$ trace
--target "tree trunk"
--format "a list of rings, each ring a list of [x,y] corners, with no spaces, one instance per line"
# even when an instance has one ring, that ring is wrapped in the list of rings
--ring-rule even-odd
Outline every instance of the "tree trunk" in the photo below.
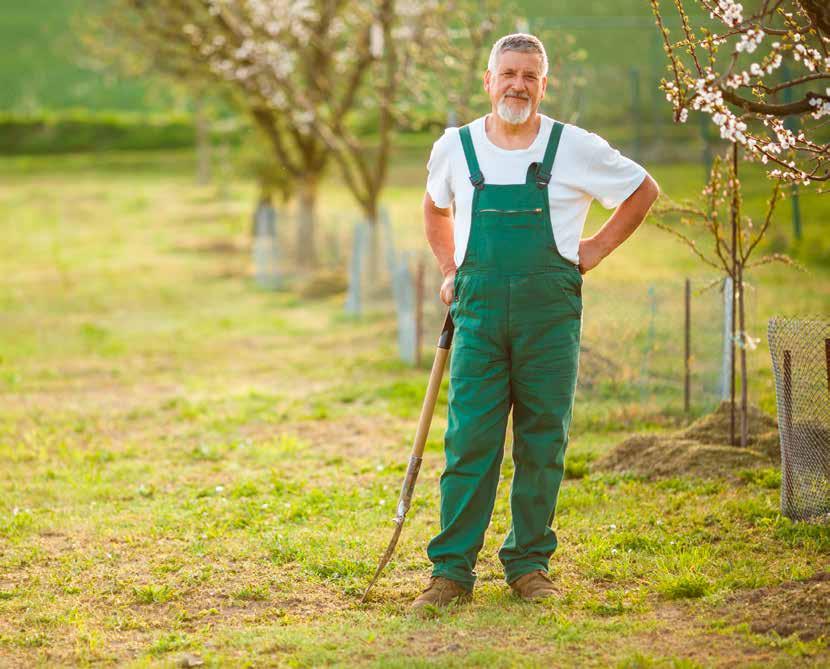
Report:
[[[739,218],[737,195],[738,181],[738,157],[737,144],[732,145],[732,169],[730,178],[731,200],[730,214],[731,230],[731,269],[733,280],[733,292],[731,308],[731,318],[732,326],[730,347],[731,355],[730,390],[730,446],[736,445],[735,432],[735,389],[736,365],[735,361],[736,309],[736,291],[742,290],[742,286],[738,283],[737,266],[737,245],[738,241],[737,237]]]
[[[316,209],[318,190],[318,174],[306,174],[300,180],[298,202],[295,255],[295,260],[298,268],[302,270],[312,270],[316,268],[318,262],[316,242]]]
[[[194,117],[196,133],[197,159],[197,174],[196,179],[198,185],[205,185],[209,184],[211,177],[211,162],[210,127],[209,120],[204,109],[204,104],[202,100],[197,98],[194,103]]]
[[[738,281],[737,285],[738,289],[739,308],[740,330],[741,336],[740,359],[742,384],[741,389],[741,406],[740,421],[741,433],[740,444],[742,448],[746,448],[748,439],[748,384],[746,358],[746,347],[747,341],[745,317],[744,283],[743,278],[743,264],[739,262],[738,269]]]

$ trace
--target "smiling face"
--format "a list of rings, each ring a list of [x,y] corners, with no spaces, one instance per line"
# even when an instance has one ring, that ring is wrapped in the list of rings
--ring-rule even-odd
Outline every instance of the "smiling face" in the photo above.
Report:
[[[525,122],[536,112],[546,90],[547,77],[542,75],[543,64],[541,55],[533,52],[505,51],[498,56],[494,73],[487,69],[484,79],[484,87],[489,95],[493,112],[505,121],[517,125]]]

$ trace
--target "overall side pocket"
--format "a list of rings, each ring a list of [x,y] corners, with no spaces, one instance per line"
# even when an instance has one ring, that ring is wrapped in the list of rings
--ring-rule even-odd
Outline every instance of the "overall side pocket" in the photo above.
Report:
[[[560,288],[574,312],[574,313],[577,318],[581,318],[583,307],[582,302],[581,287],[582,283],[581,278],[572,284],[572,282],[560,283]]]

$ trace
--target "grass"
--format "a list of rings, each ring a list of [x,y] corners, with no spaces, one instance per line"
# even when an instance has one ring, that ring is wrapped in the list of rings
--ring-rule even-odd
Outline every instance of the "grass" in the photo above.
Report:
[[[830,662],[826,641],[758,632],[727,619],[733,594],[810,577],[830,566],[829,529],[793,523],[778,514],[780,476],[776,470],[748,470],[736,482],[679,477],[654,483],[633,476],[592,472],[592,461],[635,430],[662,430],[684,424],[674,372],[677,304],[662,300],[646,374],[642,374],[648,308],[648,285],[665,290],[699,271],[684,249],[648,225],[586,280],[585,341],[616,361],[617,367],[584,366],[555,526],[560,545],[550,567],[564,594],[555,601],[531,605],[514,599],[504,585],[496,553],[509,526],[508,499],[512,462],[506,455],[495,512],[478,565],[475,601],[422,622],[405,615],[428,573],[425,545],[437,530],[447,380],[442,388],[414,501],[398,549],[366,606],[357,602],[386,543],[428,372],[396,361],[395,319],[387,306],[356,320],[342,316],[342,294],[301,301],[294,289],[269,293],[252,287],[245,248],[253,190],[233,182],[227,200],[192,184],[190,154],[140,158],[140,170],[123,157],[100,168],[80,157],[0,162],[0,248],[6,268],[0,287],[0,657],[7,664],[170,666],[193,654],[210,666],[551,666],[688,667],[753,663],[759,666]],[[756,273],[755,329],[785,303],[797,312],[826,313],[830,298],[827,269],[807,259],[810,276],[774,267]],[[394,171],[388,201],[399,246],[423,251],[414,164]],[[345,248],[354,205],[334,178],[325,184],[321,215],[324,226]],[[750,355],[753,399],[771,412],[775,403],[765,344]],[[680,165],[654,170],[665,190],[692,195],[697,189],[698,167]],[[805,232],[818,247],[827,203],[804,195]],[[707,321],[701,317],[698,341],[718,341]],[[594,208],[589,225],[594,230],[607,212]],[[441,314],[437,307],[428,313],[432,333]],[[697,414],[709,402],[701,386]],[[748,196],[750,208],[760,202],[760,191]]]

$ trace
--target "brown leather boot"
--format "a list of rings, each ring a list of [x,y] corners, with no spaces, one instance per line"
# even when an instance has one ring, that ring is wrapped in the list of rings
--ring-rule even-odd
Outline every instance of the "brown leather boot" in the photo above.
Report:
[[[414,601],[411,606],[411,612],[416,613],[424,612],[428,607],[445,607],[455,600],[459,603],[467,602],[472,599],[472,591],[466,590],[459,582],[440,576],[431,576],[428,585]]]
[[[510,583],[510,586],[515,593],[524,600],[537,600],[553,596],[559,594],[555,586],[549,578],[544,570],[538,569],[522,576]]]

